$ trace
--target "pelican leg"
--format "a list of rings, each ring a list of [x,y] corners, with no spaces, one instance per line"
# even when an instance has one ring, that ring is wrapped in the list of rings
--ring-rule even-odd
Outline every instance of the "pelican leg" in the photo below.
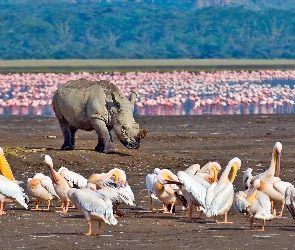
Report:
[[[284,206],[284,202],[281,206],[281,211],[278,213],[277,217],[282,217]]]
[[[4,215],[7,213],[5,212],[4,211],[4,202],[0,202],[0,215]]]
[[[261,227],[260,231],[264,231],[266,222],[266,219],[263,219],[262,227]]]
[[[88,232],[86,233],[84,234],[88,236],[89,236],[93,233],[92,232],[91,220],[88,220],[87,223],[88,228]]]
[[[188,217],[186,218],[191,219],[192,219],[192,212],[193,214],[192,209],[192,205],[189,205],[188,212]]]
[[[163,208],[164,206],[163,213],[169,213],[167,206],[167,204],[163,203]]]
[[[272,200],[271,202],[271,214],[275,216],[276,216],[276,205]]]
[[[76,207],[73,203],[72,206],[68,207],[69,208],[76,208]]]
[[[173,209],[175,204],[173,203],[171,203],[171,206],[170,213],[174,212],[173,211]]]
[[[277,216],[276,210],[277,209],[273,208],[271,214],[272,212],[273,216]]]
[[[64,206],[64,202],[62,202],[60,207],[56,207],[59,208],[63,208]]]
[[[39,200],[36,200],[36,204],[35,208],[30,209],[32,210],[39,210]]]
[[[254,230],[253,226],[254,218],[252,215],[250,218],[250,230]]]
[[[64,204],[63,212],[66,213],[68,212],[69,203],[71,202],[68,201],[64,202],[65,206]]]
[[[229,224],[234,222],[229,222],[228,219],[227,212],[225,212],[224,215],[224,221],[222,222],[218,222],[217,218],[216,220],[217,222],[215,223],[219,224],[223,223],[224,224]]]
[[[153,209],[152,198],[150,192],[148,192],[149,201],[150,203],[149,210],[151,211],[155,210]]]
[[[99,220],[99,229],[97,233],[97,235],[100,235],[102,231],[102,222],[103,221]]]
[[[217,218],[217,216],[215,216],[215,223],[218,224],[220,223]]]
[[[59,213],[67,213],[69,204],[69,201],[64,201],[62,204],[62,211],[56,211]]]
[[[49,211],[50,210],[50,206],[51,202],[50,200],[47,200],[47,208],[42,210]]]
[[[203,211],[199,209],[200,210],[199,217],[198,215],[197,219],[201,219],[201,217],[203,213]]]
[[[169,204],[171,205],[170,211],[168,211],[167,204],[165,204],[165,209],[163,213],[172,213],[173,212],[174,204],[174,203]]]
[[[196,212],[202,212],[202,210],[198,207],[200,206],[196,206]]]

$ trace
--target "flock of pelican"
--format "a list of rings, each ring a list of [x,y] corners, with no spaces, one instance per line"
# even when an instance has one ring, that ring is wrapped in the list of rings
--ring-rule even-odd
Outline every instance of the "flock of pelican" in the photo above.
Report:
[[[131,206],[135,206],[135,200],[134,195],[126,179],[126,174],[122,169],[114,168],[107,173],[93,174],[87,179],[80,175],[62,166],[57,172],[54,168],[52,159],[49,155],[45,155],[44,160],[48,167],[50,176],[47,176],[42,173],[36,173],[32,178],[28,178],[27,183],[27,190],[29,195],[35,199],[37,205],[31,210],[40,210],[39,206],[40,202],[47,202],[47,208],[41,210],[50,210],[50,205],[52,200],[60,200],[62,204],[61,206],[62,210],[56,212],[63,213],[67,213],[70,203],[83,214],[87,222],[88,229],[85,235],[92,235],[92,221],[98,221],[99,227],[98,232],[93,234],[101,234],[103,222],[112,225],[116,225],[117,221],[116,217],[118,212],[117,205],[123,203]],[[20,185],[23,182],[16,181],[9,165],[4,155],[3,149],[0,146],[0,169],[2,176],[0,173],[0,215],[5,215],[5,205],[11,203],[17,203],[28,209],[29,198]]]
[[[176,175],[167,169],[155,169],[154,173],[146,175],[146,182],[150,199],[150,210],[153,210],[152,199],[157,199],[164,203],[163,209],[165,213],[172,213],[172,208],[176,205],[184,205],[188,207],[188,219],[192,219],[193,208],[200,212],[199,219],[204,212],[207,217],[214,217],[216,223],[233,223],[228,221],[227,214],[232,205],[237,212],[250,217],[250,230],[254,230],[253,226],[254,218],[264,221],[260,230],[264,232],[266,220],[270,220],[276,217],[282,217],[284,206],[285,204],[295,220],[295,188],[291,183],[283,181],[279,178],[280,170],[280,159],[282,148],[282,144],[276,141],[273,151],[269,168],[262,173],[253,176],[251,167],[245,170],[243,176],[243,190],[235,192],[233,184],[236,175],[241,166],[241,161],[237,156],[230,160],[218,180],[218,174],[221,170],[220,164],[216,162],[210,162],[201,168],[199,164],[195,164],[183,171],[179,171]],[[216,217],[222,215],[225,221],[220,222]],[[170,211],[166,206],[171,205]],[[276,210],[280,207],[279,211]]]
[[[150,205],[148,210],[154,210],[153,200],[160,200],[163,204],[163,213],[173,213],[175,206],[180,206],[188,211],[187,219],[193,219],[193,209],[199,212],[198,219],[204,214],[208,217],[213,217],[216,223],[231,223],[227,215],[232,206],[237,212],[250,217],[250,230],[253,230],[254,218],[262,220],[262,226],[260,230],[264,231],[266,221],[277,217],[281,217],[285,204],[295,220],[295,188],[291,183],[282,181],[280,177],[280,161],[282,146],[281,142],[276,142],[273,151],[269,168],[262,173],[253,176],[251,167],[245,170],[243,176],[243,190],[235,192],[233,184],[237,173],[241,166],[241,160],[237,157],[231,158],[218,179],[218,175],[222,168],[218,162],[210,162],[202,167],[198,164],[194,164],[186,169],[175,174],[171,170],[155,168],[153,173],[146,175],[146,183]],[[37,205],[31,210],[40,210],[40,202],[47,202],[47,206],[44,210],[49,210],[52,200],[60,200],[62,210],[56,212],[67,213],[70,203],[84,215],[87,225],[87,231],[84,235],[92,235],[92,221],[98,221],[99,228],[96,234],[101,234],[103,222],[112,225],[117,225],[118,204],[124,203],[130,206],[135,206],[135,200],[134,195],[127,181],[125,172],[121,169],[115,168],[106,173],[93,173],[88,179],[62,166],[57,172],[53,165],[53,160],[49,155],[45,155],[44,159],[49,171],[49,177],[40,172],[27,180],[27,190],[29,195],[35,199]],[[2,175],[0,175],[0,215],[5,215],[5,204],[12,203],[17,203],[27,209],[29,198],[20,185],[22,182],[16,180],[0,146],[0,168]],[[223,216],[225,220],[219,221],[218,216]]]

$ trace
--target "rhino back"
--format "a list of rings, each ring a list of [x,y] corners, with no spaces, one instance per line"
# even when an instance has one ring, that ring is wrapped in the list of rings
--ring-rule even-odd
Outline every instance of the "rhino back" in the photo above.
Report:
[[[92,130],[93,128],[91,124],[90,117],[95,116],[106,120],[108,116],[107,103],[112,103],[112,99],[111,94],[112,93],[118,96],[122,96],[123,95],[119,89],[113,84],[109,82],[105,81],[90,81],[83,79],[78,80],[73,80],[69,81],[57,89],[53,101],[53,105],[58,107],[59,110],[63,117],[72,125],[80,129],[87,130]],[[55,111],[57,107],[54,107]]]

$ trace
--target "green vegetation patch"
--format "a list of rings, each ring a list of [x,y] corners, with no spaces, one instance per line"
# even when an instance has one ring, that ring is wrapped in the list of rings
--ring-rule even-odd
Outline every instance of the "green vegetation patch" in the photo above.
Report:
[[[35,152],[34,149],[28,149],[20,147],[12,147],[4,146],[2,147],[4,152],[5,156],[11,156],[20,158],[24,156],[24,154],[31,152]]]
[[[0,60],[0,73],[45,73],[49,72],[56,73],[85,72],[139,72],[161,72],[182,71],[182,70],[190,72],[228,70],[234,70],[238,71],[243,70],[262,70],[273,69],[290,70],[295,69],[295,60],[278,59],[270,60],[235,59],[139,59],[127,59],[109,60],[99,59],[97,60]]]

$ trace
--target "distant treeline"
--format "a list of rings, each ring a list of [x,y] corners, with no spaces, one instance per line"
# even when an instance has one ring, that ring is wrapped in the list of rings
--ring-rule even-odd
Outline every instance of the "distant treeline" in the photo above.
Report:
[[[252,10],[242,7],[213,7],[201,9],[186,9],[175,6],[150,4],[139,2],[107,2],[99,3],[95,1],[70,3],[62,1],[50,0],[41,0],[37,1],[0,1],[0,59],[125,59],[171,59],[188,58],[192,59],[215,58],[249,58],[254,59],[295,58],[295,10],[272,9]]]

